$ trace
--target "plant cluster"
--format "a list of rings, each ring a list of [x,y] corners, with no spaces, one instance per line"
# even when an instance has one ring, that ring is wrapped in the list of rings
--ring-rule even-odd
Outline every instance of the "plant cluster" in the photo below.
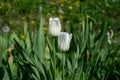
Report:
[[[120,78],[120,27],[119,29],[120,23],[120,17],[119,13],[120,13],[119,7],[120,1],[118,0],[75,0],[35,0],[2,0],[0,3],[0,75],[0,79],[3,80],[108,80],[110,79],[115,80],[119,80]]]

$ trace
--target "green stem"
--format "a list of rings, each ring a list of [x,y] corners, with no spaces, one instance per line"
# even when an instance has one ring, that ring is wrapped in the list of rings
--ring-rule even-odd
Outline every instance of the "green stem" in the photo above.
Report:
[[[64,80],[64,53],[62,53],[62,80]]]
[[[56,56],[55,43],[55,37],[53,40],[54,51],[53,49],[54,53],[54,80],[56,80]]]

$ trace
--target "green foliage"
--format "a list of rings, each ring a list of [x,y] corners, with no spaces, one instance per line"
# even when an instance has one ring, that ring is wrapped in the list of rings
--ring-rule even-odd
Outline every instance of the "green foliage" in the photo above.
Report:
[[[19,0],[15,1],[11,0],[6,1],[0,1],[0,26],[9,25],[10,29],[14,29],[8,33],[4,33],[0,27],[0,79],[3,80],[62,80],[63,76],[65,80],[110,80],[108,79],[119,80],[120,78],[120,40],[120,30],[119,25],[120,27],[119,5],[120,1],[113,2],[109,0],[84,0],[86,1],[78,0],[77,1],[71,0],[46,1],[44,0],[25,0],[27,1]],[[52,16],[56,16],[60,18],[62,26],[62,31],[68,32],[74,34],[71,42],[69,51],[65,52],[60,52],[57,47],[57,37],[51,37],[44,29],[48,24],[48,18]],[[107,33],[111,28],[114,33],[111,44],[108,43]],[[39,7],[42,7],[42,11],[39,11]],[[22,20],[23,16],[25,19]],[[13,23],[10,22],[12,19]],[[64,71],[62,70],[64,67]]]

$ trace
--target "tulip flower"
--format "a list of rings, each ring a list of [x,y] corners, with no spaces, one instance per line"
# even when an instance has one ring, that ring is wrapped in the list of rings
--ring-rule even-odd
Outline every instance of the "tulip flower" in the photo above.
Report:
[[[70,46],[70,43],[72,38],[72,34],[68,34],[67,32],[61,32],[58,36],[58,46],[59,50],[64,51],[68,51]]]
[[[51,34],[53,36],[58,36],[61,31],[61,26],[59,18],[50,18],[49,27],[48,31],[50,35]]]

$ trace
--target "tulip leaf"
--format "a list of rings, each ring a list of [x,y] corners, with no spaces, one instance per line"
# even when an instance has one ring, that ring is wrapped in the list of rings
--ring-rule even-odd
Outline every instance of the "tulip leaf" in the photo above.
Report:
[[[62,61],[62,54],[60,53],[56,53],[57,57]]]
[[[53,52],[53,48],[51,43],[48,37],[46,37],[48,45],[49,45],[51,51],[52,50]]]
[[[28,29],[27,23],[25,21],[24,26],[24,34],[25,38],[26,48],[28,50],[26,50],[29,54],[31,51],[31,46],[30,35]]]
[[[69,70],[73,69],[72,68],[72,65],[70,61],[69,60],[68,58],[67,61],[67,65]]]
[[[44,23],[44,19],[42,17],[41,20],[39,28],[36,35],[34,43],[35,43],[34,46],[34,50],[35,54],[39,57],[42,62],[44,58],[45,45],[45,41],[43,29]]]
[[[37,79],[41,80],[40,79],[39,71],[37,69],[37,67],[36,69],[33,65],[32,68],[34,72],[35,73],[31,75],[33,76],[35,80],[39,80]]]
[[[17,70],[18,72],[17,68],[18,69],[16,65],[15,64],[15,63],[9,61],[10,71],[11,69],[12,76],[16,76],[17,74]]]
[[[36,66],[40,72],[40,74],[41,72],[44,77],[46,80],[45,70],[44,72],[43,63],[42,65],[41,60],[40,62],[37,56],[34,56],[34,61]]]
[[[3,80],[10,80],[9,75],[6,69],[5,68],[5,72],[4,75]]]
[[[62,80],[62,72],[59,72],[59,73],[56,78],[56,80]]]

